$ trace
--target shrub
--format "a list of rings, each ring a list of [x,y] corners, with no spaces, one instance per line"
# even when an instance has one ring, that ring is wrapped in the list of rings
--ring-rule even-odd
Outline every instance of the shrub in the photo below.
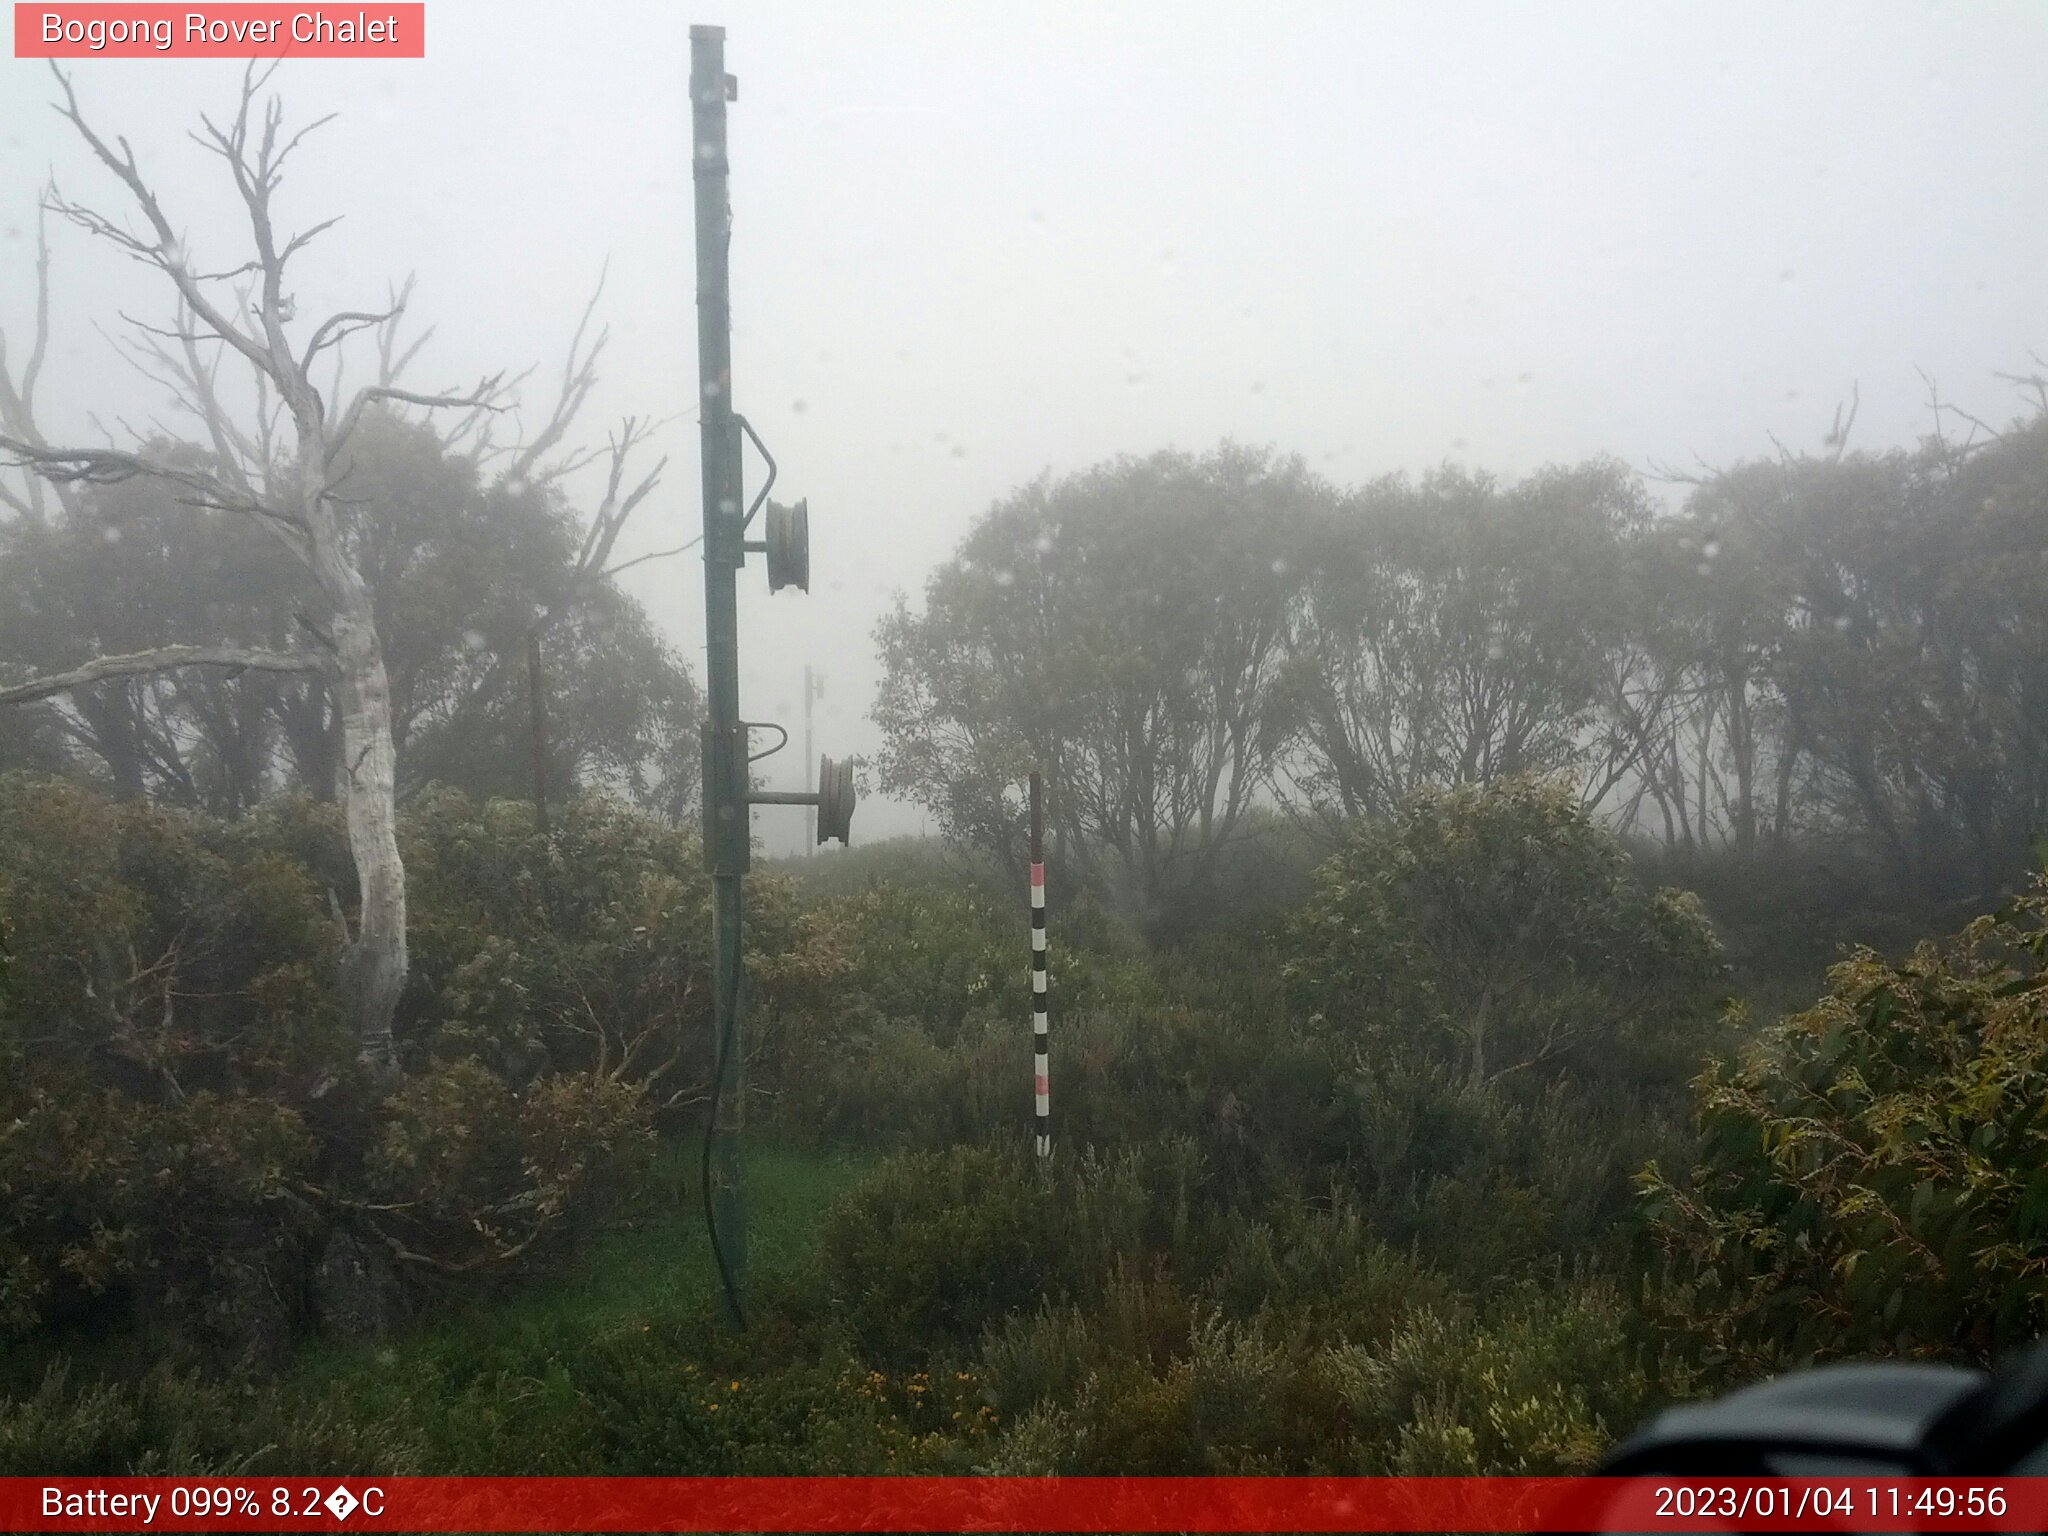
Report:
[[[332,934],[304,874],[286,860],[250,848],[201,817],[109,803],[73,785],[15,777],[0,780],[0,895],[15,958],[11,987],[0,997],[0,1334],[17,1337],[58,1311],[120,1310],[135,1301],[151,1324],[177,1332],[188,1323],[195,1347],[228,1363],[247,1350],[271,1359],[290,1330],[292,1281],[285,1268],[307,1222],[303,1185],[314,1169],[318,1143],[308,1120],[326,1064],[347,1051],[334,1006],[312,975],[332,960]]]
[[[189,1476],[415,1474],[424,1470],[422,1449],[416,1434],[392,1420],[362,1423],[326,1403],[301,1401],[281,1388],[242,1386],[158,1366],[128,1383],[76,1382],[67,1365],[53,1365],[34,1392],[16,1399],[0,1397],[0,1476]]]
[[[1342,1152],[1332,1174],[1351,1194],[1370,1229],[1389,1242],[1408,1244],[1467,1283],[1490,1284],[1568,1255],[1596,1255],[1622,1263],[1637,1209],[1632,1180],[1644,1161],[1680,1142],[1678,1128],[1655,1101],[1628,1089],[1592,1103],[1577,1085],[1556,1081],[1536,1095],[1511,1096],[1500,1084],[1473,1086],[1449,1063],[1376,1060],[1362,1051],[1340,1089]]]
[[[1896,967],[1865,949],[1830,971],[1828,993],[1810,1009],[1784,1019],[1738,1061],[1714,1064],[1699,1080],[1700,1140],[1690,1174],[1668,1179],[1653,1165],[1642,1180],[1669,1284],[1662,1300],[1702,1344],[1705,1361],[1745,1376],[1835,1354],[1886,1353],[1983,1358],[2039,1335],[2048,1320],[2048,1128],[2040,1119],[2048,1077],[2048,881],[2001,913],[1977,919],[1946,945],[1924,944]]]
[[[1339,1196],[1329,1208],[1282,1207],[1273,1221],[1238,1220],[1204,1279],[1203,1292],[1234,1319],[1249,1320],[1264,1315],[1271,1326],[1318,1346],[1380,1342],[1416,1306],[1450,1306],[1455,1292],[1449,1280],[1411,1250],[1390,1245],[1367,1222],[1355,1197]]]
[[[1606,1060],[1657,1050],[1673,1034],[1703,1049],[1721,966],[1713,933],[1697,903],[1683,892],[1650,890],[1635,876],[1621,847],[1562,787],[1515,780],[1502,786],[1421,793],[1392,824],[1361,823],[1316,875],[1316,893],[1293,926],[1287,971],[1303,1010],[1388,1054],[1416,1054],[1455,1066],[1474,1085],[1523,1075],[1542,1080],[1569,1066],[1583,1076]]]
[[[911,1153],[893,1159],[840,1201],[829,1215],[820,1239],[823,1264],[854,1335],[873,1359],[893,1365],[920,1358],[940,1340],[971,1341],[988,1321],[1035,1301],[1046,1269],[1048,1236],[1058,1215],[1052,1190],[1031,1164],[1028,1154],[975,1147],[940,1153]]]
[[[1617,1431],[1632,1428],[1652,1396],[1653,1383],[1628,1335],[1625,1309],[1614,1289],[1602,1283],[1582,1283],[1545,1292],[1527,1290],[1507,1296],[1482,1320],[1462,1306],[1451,1311],[1421,1306],[1381,1344],[1349,1346],[1332,1351],[1323,1366],[1358,1435],[1365,1462],[1352,1470],[1378,1475],[1559,1475],[1589,1470]]]
[[[528,809],[429,790],[406,813],[401,831],[411,879],[414,969],[397,1025],[407,1082],[384,1098],[362,1079],[333,995],[337,936],[328,899],[347,905],[352,883],[339,815],[305,800],[280,800],[235,823],[144,805],[115,805],[72,783],[0,777],[0,902],[12,954],[10,986],[0,996],[0,1336],[13,1339],[60,1315],[104,1323],[139,1315],[167,1347],[216,1360],[276,1361],[300,1319],[302,1284],[343,1230],[422,1269],[472,1269],[543,1251],[556,1230],[597,1217],[644,1163],[652,1123],[690,1119],[709,1069],[705,881],[694,838],[592,798],[566,804],[552,837],[536,837]],[[755,934],[780,947],[790,921],[774,881],[755,891]]]
[[[950,1345],[971,1346],[991,1323],[1035,1304],[1093,1294],[1123,1265],[1167,1264],[1198,1251],[1219,1221],[1196,1149],[1186,1141],[1158,1140],[1112,1156],[1070,1155],[1047,1167],[1023,1145],[1001,1148],[982,1146],[899,1154],[834,1206],[822,1234],[823,1267],[855,1339],[881,1363],[901,1364]]]
[[[1171,1280],[1123,1272],[1104,1290],[1098,1310],[1050,1309],[1013,1323],[991,1340],[983,1360],[999,1420],[1008,1426],[987,1468],[1037,1474],[1274,1474],[1333,1469],[1344,1435],[1340,1400],[1313,1371],[1313,1352],[1270,1336],[1261,1322],[1237,1322],[1189,1300]]]

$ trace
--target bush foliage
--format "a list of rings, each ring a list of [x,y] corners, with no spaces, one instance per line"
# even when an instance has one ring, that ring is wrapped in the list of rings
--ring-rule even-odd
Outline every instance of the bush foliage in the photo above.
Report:
[[[1160,950],[1083,900],[1059,911],[1051,960],[1056,1156],[1032,1156],[1027,915],[980,871],[894,855],[857,880],[756,879],[750,888],[750,1112],[798,1158],[858,1147],[867,1171],[807,1224],[796,1254],[756,1289],[744,1339],[721,1333],[707,1289],[663,1318],[534,1336],[531,1362],[472,1365],[403,1338],[363,1360],[376,1385],[294,1373],[294,1347],[310,1326],[354,1338],[500,1295],[488,1275],[537,1284],[592,1245],[675,1224],[709,1077],[708,886],[694,837],[595,797],[568,802],[542,837],[525,806],[426,790],[404,815],[415,967],[397,1022],[405,1079],[383,1094],[356,1078],[330,989],[350,870],[331,811],[285,800],[228,823],[19,776],[0,780],[0,1326],[22,1351],[0,1406],[0,1470],[251,1471],[294,1466],[468,1472],[1562,1473],[1580,1470],[1660,1400],[1834,1351],[1986,1355],[2042,1325],[2042,983],[2048,888],[1895,965],[1865,950],[1836,968],[1821,1002],[1761,1032],[1716,1006],[1726,980],[1714,931],[1690,897],[1658,887],[1564,790],[1531,782],[1418,796],[1392,821],[1355,828],[1284,922]],[[151,1368],[128,1371],[105,1347],[136,1336]],[[232,1363],[287,1371],[267,1385],[223,1381]],[[354,1298],[331,1293],[349,1267],[377,1271]],[[60,1346],[104,1362],[36,1368]]]
[[[1773,1027],[1737,1060],[1716,1063],[1701,1079],[1700,1148],[1694,1168],[1668,1176],[1653,1165],[1643,1182],[1668,1270],[1667,1304],[1705,1341],[1714,1361],[1746,1375],[1826,1356],[1880,1353],[1982,1359],[2038,1336],[2048,1322],[2048,1133],[2041,1120],[2048,1075],[2048,882],[1996,915],[1977,919],[1947,944],[1923,944],[1896,966],[1865,949],[1831,970],[1826,997]]]
[[[0,895],[14,956],[0,1026],[0,1326],[13,1338],[67,1317],[134,1318],[182,1336],[197,1356],[275,1363],[304,1317],[304,1278],[337,1232],[354,1233],[403,1271],[458,1273],[544,1252],[602,1213],[644,1168],[657,1125],[678,1123],[701,1093],[706,1029],[705,883],[693,839],[594,798],[567,808],[552,839],[536,838],[524,808],[433,791],[411,808],[403,832],[413,891],[415,969],[398,1021],[407,1081],[386,1098],[358,1079],[332,997],[337,930],[329,909],[349,887],[341,829],[331,808],[283,800],[235,823],[143,804],[115,805],[75,785],[16,776],[0,780]],[[762,940],[780,941],[774,891],[758,903]]]

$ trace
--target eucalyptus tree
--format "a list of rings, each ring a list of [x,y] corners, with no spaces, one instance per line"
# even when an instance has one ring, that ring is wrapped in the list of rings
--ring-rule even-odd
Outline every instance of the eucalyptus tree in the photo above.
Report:
[[[1155,927],[1209,882],[1218,850],[1240,832],[1286,735],[1276,705],[1289,591],[1298,578],[1294,552],[1306,517],[1329,494],[1298,461],[1228,445],[1199,458],[1174,452],[1120,460],[1056,481],[1043,477],[992,508],[929,582],[922,614],[902,604],[877,627],[885,673],[874,714],[886,737],[879,763],[883,786],[931,809],[945,831],[1016,862],[1020,854],[1021,788],[1033,767],[1046,774],[1055,856],[1117,897],[1126,912]]]
[[[1782,752],[1803,765],[1794,786],[1812,830],[1854,841],[1901,887],[1944,900],[1975,895],[2011,879],[2030,861],[2029,842],[2048,825],[2048,417],[2040,416],[1964,447],[1935,437],[1913,451],[1753,466],[1702,489],[1701,500],[1763,525],[1783,592],[1784,626],[1771,674],[1784,713]]]
[[[1491,477],[1448,468],[1413,484],[1397,476],[1368,485],[1317,521],[1287,634],[1289,719],[1294,732],[1284,793],[1311,824],[1333,832],[1351,819],[1391,817],[1422,788],[1569,772],[1598,800],[1628,773],[1639,743],[1623,716],[1642,702],[1629,646],[1641,606],[1629,549],[1649,519],[1640,488],[1621,466],[1598,460],[1504,486]]]

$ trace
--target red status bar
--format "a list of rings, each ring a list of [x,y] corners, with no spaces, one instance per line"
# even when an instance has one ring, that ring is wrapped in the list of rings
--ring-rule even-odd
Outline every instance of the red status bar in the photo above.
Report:
[[[2048,1479],[1346,1478],[998,1477],[480,1478],[52,1478],[0,1478],[0,1531],[10,1531],[808,1532],[1173,1532],[1790,1531],[1919,1532],[1942,1530],[2048,1531]]]

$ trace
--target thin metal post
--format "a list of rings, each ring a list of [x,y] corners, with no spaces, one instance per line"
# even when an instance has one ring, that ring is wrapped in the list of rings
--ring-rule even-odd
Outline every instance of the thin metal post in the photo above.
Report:
[[[544,838],[550,834],[547,775],[549,751],[541,635],[537,625],[528,627],[526,636],[529,691],[529,719],[533,782],[532,791],[536,830]]]
[[[1040,773],[1030,774],[1030,873],[1036,1149],[1039,1158],[1051,1155],[1051,1132],[1049,1082],[1049,1040],[1047,951],[1042,784]]]
[[[813,714],[813,701],[816,694],[812,667],[807,664],[804,670],[803,741],[803,771],[807,779],[815,763],[812,726]],[[817,844],[817,810],[814,806],[807,810],[805,820],[805,852],[807,856],[814,855]]]
[[[741,1159],[744,1106],[741,927],[743,878],[750,852],[746,749],[740,718],[737,651],[737,570],[744,560],[739,428],[732,406],[727,103],[735,88],[723,65],[724,29],[693,25],[691,74],[706,631],[705,848],[713,886],[713,1022],[716,1051],[716,1082],[706,1170],[711,1228],[730,1321],[743,1327],[748,1228]]]

